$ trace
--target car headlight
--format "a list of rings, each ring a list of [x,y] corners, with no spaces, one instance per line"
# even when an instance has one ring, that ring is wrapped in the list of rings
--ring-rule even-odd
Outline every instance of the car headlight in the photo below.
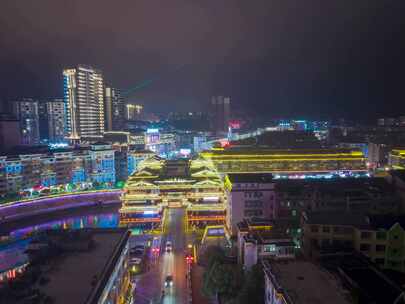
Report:
[[[171,286],[173,286],[173,282],[171,280],[170,285]]]

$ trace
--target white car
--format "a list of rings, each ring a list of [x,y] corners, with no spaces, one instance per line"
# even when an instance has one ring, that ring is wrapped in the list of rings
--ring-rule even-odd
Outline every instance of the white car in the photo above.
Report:
[[[166,276],[166,277],[164,285],[165,288],[170,287],[174,286],[173,285],[173,276],[171,275],[170,275]]]
[[[169,240],[168,242],[167,240],[165,250],[168,254],[169,253],[172,251],[172,244]]]

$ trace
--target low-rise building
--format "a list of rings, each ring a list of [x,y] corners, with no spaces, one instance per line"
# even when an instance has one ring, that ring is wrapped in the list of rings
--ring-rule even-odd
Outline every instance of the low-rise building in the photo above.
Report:
[[[336,178],[338,179],[304,180],[275,180],[275,189],[277,218],[289,219],[298,221],[303,211],[321,211],[338,212],[344,211],[355,212],[360,212],[378,214],[394,213],[399,211],[401,200],[393,185],[384,178]]]
[[[265,304],[300,304],[317,303],[340,304],[348,304],[352,302],[348,298],[348,291],[346,291],[338,280],[330,273],[314,263],[307,261],[294,259],[285,261],[263,260],[263,266],[265,277]]]
[[[392,170],[390,171],[389,171],[386,177],[385,177],[388,182],[394,187],[396,192],[400,198],[401,199],[400,210],[399,214],[405,214],[405,170]]]
[[[255,219],[251,220],[245,220],[237,224],[238,236],[238,263],[243,265],[244,269],[249,269],[263,259],[275,259],[275,260],[295,258],[295,245],[291,236],[286,234],[285,230],[276,228],[273,221],[264,219],[260,220]]]
[[[115,183],[115,165],[114,152],[110,146],[103,143],[97,143],[86,147],[72,148],[50,150],[45,147],[40,147],[26,148],[7,153],[0,158],[0,170],[3,168],[3,175],[0,171],[0,194],[10,193],[14,193],[38,187],[48,187],[52,186],[90,182],[97,184],[107,184],[111,186]],[[2,184],[6,185],[5,190],[1,185]]]
[[[250,173],[244,174],[228,174],[225,178],[225,186],[227,197],[227,212],[226,225],[233,235],[236,235],[237,231],[237,223],[241,222],[243,219],[260,218],[274,218],[276,212],[275,207],[274,182],[271,174]]]
[[[66,231],[48,232],[46,237],[40,240],[44,243],[33,244],[27,248],[31,258],[41,263],[41,259],[34,257],[43,255],[48,256],[46,260],[48,267],[42,267],[43,277],[47,280],[46,284],[36,284],[35,286],[42,295],[47,298],[49,303],[73,303],[96,304],[100,303],[123,304],[130,304],[133,300],[133,285],[130,280],[129,263],[129,242],[130,232],[125,229],[87,229],[80,231]],[[35,297],[35,293],[30,294],[30,290],[16,291],[23,293],[14,299],[11,303],[27,303]],[[63,256],[49,249],[49,243],[60,250],[56,252],[63,252]],[[15,290],[9,298],[14,298]],[[29,265],[25,271],[30,271]]]
[[[328,255],[323,257],[317,262],[325,269],[326,269],[341,281],[342,285],[349,290],[350,294],[346,295],[348,299],[351,299],[351,303],[366,303],[385,304],[389,303],[404,304],[405,300],[403,296],[403,275],[390,271],[383,271],[368,259],[362,255],[357,253],[343,253]]]
[[[388,158],[388,164],[390,168],[395,169],[405,169],[405,148],[397,148],[390,151]]]
[[[401,272],[405,272],[405,216],[379,215],[373,215],[367,216],[363,214],[353,213],[323,213],[304,213],[302,220],[303,230],[302,243],[302,247],[305,254],[310,257],[317,257],[327,254],[339,252],[348,252],[355,251],[360,253],[367,257],[378,265],[386,269],[393,269]]]

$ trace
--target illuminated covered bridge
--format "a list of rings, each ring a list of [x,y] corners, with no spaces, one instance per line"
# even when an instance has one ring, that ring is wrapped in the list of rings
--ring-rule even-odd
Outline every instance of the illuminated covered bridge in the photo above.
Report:
[[[217,169],[221,173],[273,173],[275,177],[280,176],[300,176],[333,174],[346,175],[358,175],[367,174],[366,159],[364,155],[361,151],[350,149],[275,149],[256,147],[232,147],[227,149],[219,148],[208,151],[201,152],[200,156],[205,159],[212,161]]]
[[[122,197],[122,207],[120,211],[121,223],[132,225],[147,225],[153,228],[160,227],[163,220],[165,207],[185,207],[187,211],[187,221],[190,226],[197,226],[218,223],[224,223],[225,217],[225,201],[223,184],[218,173],[211,162],[203,159],[189,160],[165,160],[155,156],[141,162],[137,171],[128,178]]]

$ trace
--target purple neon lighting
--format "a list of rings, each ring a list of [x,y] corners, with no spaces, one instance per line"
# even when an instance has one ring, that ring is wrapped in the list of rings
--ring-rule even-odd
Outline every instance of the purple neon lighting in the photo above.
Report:
[[[45,203],[48,201],[53,202],[51,201],[56,201],[61,199],[68,198],[90,196],[98,196],[110,194],[120,194],[122,193],[121,189],[116,191],[101,192],[83,193],[77,194],[61,195],[60,197],[44,198],[35,199],[25,202],[17,202],[11,205],[5,206],[0,206],[0,210],[5,209],[11,208],[15,208],[21,206],[29,205],[41,202],[41,203]]]

